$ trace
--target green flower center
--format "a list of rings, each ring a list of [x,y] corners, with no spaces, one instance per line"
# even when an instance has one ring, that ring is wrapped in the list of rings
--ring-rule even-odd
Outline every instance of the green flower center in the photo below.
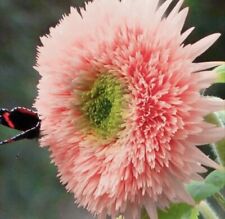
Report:
[[[122,89],[121,85],[119,81],[116,77],[111,74],[103,73],[96,79],[89,91],[84,92],[81,96],[81,109],[85,116],[87,120],[90,124],[95,133],[105,138],[112,137],[119,131],[122,120]]]

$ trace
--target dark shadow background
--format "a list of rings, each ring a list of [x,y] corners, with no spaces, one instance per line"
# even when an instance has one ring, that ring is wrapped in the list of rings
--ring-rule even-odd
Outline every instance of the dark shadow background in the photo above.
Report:
[[[56,25],[62,14],[69,12],[70,6],[84,6],[84,1],[70,0],[38,0],[0,0],[0,107],[11,108],[15,106],[20,106],[31,107],[37,94],[37,85],[39,76],[36,71],[31,67],[35,65],[36,46],[40,44],[39,37],[47,33],[50,26]],[[90,218],[84,209],[76,209],[73,203],[72,195],[67,193],[56,177],[56,168],[50,163],[49,154],[46,149],[39,148],[37,141],[31,141],[25,140],[20,142],[2,146],[0,152],[0,219],[69,219]],[[215,32],[219,32],[223,34],[217,43],[197,61],[216,60],[225,60],[225,0],[186,0],[186,4],[191,7],[186,27],[195,26],[196,30],[191,36],[188,41],[193,42],[207,35]],[[225,99],[225,88],[223,84],[212,86],[206,94],[219,96]],[[8,129],[4,127],[0,127],[0,140],[5,139],[10,136],[15,135],[16,131]]]

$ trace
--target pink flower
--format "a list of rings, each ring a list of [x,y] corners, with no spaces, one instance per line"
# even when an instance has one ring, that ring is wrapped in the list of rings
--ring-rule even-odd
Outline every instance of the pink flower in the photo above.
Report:
[[[82,11],[82,18],[75,9],[71,7],[71,13],[63,18],[55,28],[51,28],[49,35],[42,38],[43,46],[38,48],[37,69],[41,76],[38,87],[39,93],[35,105],[42,120],[42,131],[41,146],[48,146],[52,156],[52,160],[58,168],[58,175],[68,191],[73,192],[77,203],[102,219],[111,214],[113,218],[121,213],[127,219],[139,219],[142,206],[146,209],[151,219],[157,219],[157,208],[167,208],[171,202],[180,202],[193,203],[192,199],[185,190],[184,184],[194,179],[202,179],[198,174],[205,171],[204,165],[217,168],[217,164],[201,152],[196,146],[208,143],[212,143],[223,137],[225,131],[204,121],[204,116],[211,112],[223,109],[225,102],[217,98],[200,96],[200,91],[214,82],[215,72],[207,69],[217,66],[218,62],[193,63],[193,61],[217,40],[220,34],[213,34],[193,44],[186,45],[182,44],[194,28],[181,32],[189,9],[180,10],[183,0],[179,1],[169,14],[165,17],[165,13],[172,0],[168,0],[158,7],[158,0],[145,0],[141,1],[125,0],[121,2],[114,0],[96,0],[86,6],[86,11]]]

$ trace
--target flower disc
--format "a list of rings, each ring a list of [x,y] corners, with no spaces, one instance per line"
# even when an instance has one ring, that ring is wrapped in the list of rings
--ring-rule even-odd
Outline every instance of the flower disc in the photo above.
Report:
[[[103,73],[103,74],[99,76],[92,86],[90,90],[82,93],[81,96],[81,110],[84,114],[89,124],[96,133],[101,137],[105,138],[110,137],[116,133],[120,128],[122,118],[121,113],[122,115],[122,87],[119,81],[112,75]]]

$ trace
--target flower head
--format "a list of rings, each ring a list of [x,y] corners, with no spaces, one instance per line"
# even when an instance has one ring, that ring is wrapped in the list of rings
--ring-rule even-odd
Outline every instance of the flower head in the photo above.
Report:
[[[213,167],[218,166],[201,152],[195,145],[215,142],[223,136],[222,130],[204,121],[204,116],[211,112],[222,109],[225,102],[219,99],[201,96],[200,91],[210,85],[216,77],[214,71],[207,70],[219,64],[214,62],[198,63],[193,62],[196,58],[215,42],[220,34],[213,34],[191,45],[184,45],[183,42],[194,28],[181,32],[188,12],[187,8],[181,10],[182,0],[177,3],[167,17],[165,14],[172,0],[167,0],[163,5],[158,5],[158,0],[145,0],[141,1],[125,0],[96,0],[86,6],[86,11],[82,11],[82,18],[73,7],[70,14],[64,17],[56,27],[50,29],[49,35],[42,38],[43,46],[38,48],[37,69],[41,76],[39,84],[39,93],[35,105],[42,120],[42,131],[41,146],[48,146],[51,152],[53,161],[58,168],[58,174],[62,183],[66,185],[67,190],[73,192],[77,203],[102,218],[123,214],[126,219],[137,219],[140,215],[141,207],[145,208],[152,219],[158,218],[156,208],[167,208],[171,202],[194,202],[184,189],[184,184],[193,179],[200,179],[199,173],[206,171],[202,165]]]

